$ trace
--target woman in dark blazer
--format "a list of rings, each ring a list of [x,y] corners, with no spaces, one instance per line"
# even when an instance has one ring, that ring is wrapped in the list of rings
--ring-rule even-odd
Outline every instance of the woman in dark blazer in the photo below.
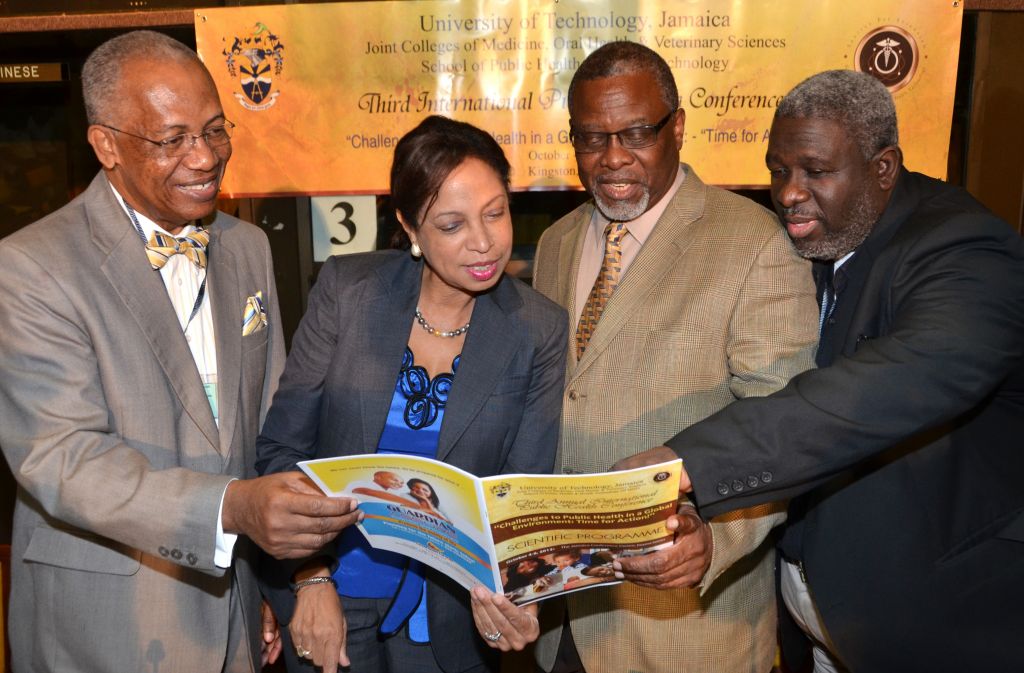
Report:
[[[257,467],[261,474],[293,470],[299,460],[381,451],[427,455],[478,475],[551,472],[556,448],[567,340],[567,316],[562,309],[503,272],[510,256],[512,239],[508,186],[509,163],[491,135],[471,125],[431,116],[397,143],[391,175],[392,202],[411,248],[331,258],[322,268],[257,445]],[[398,555],[368,549],[354,526],[324,550],[324,555],[297,565],[267,563],[267,594],[283,629],[289,671],[311,670],[314,664],[334,673],[334,664],[351,662],[352,672],[460,671],[497,670],[496,652],[478,635],[471,616],[469,592],[441,574]]]

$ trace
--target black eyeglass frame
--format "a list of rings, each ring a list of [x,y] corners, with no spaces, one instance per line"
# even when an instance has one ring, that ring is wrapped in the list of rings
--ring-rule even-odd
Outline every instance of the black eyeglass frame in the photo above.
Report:
[[[659,121],[652,124],[634,126],[611,132],[589,131],[578,131],[570,125],[569,136],[570,142],[577,153],[582,154],[588,154],[602,152],[607,149],[611,136],[616,136],[621,147],[628,150],[644,149],[657,143],[660,132],[681,108],[677,108],[670,111]],[[636,144],[623,139],[623,134],[638,130],[653,131],[649,140],[640,141],[644,144]],[[594,137],[603,135],[604,141],[599,147],[579,147],[575,141],[583,135]]]
[[[169,157],[185,156],[194,150],[200,137],[211,149],[225,146],[230,143],[232,131],[237,125],[225,118],[224,123],[209,127],[199,134],[183,133],[177,134],[161,140],[155,140],[108,125],[100,123],[96,125],[142,140],[157,146]],[[223,131],[225,135],[225,142],[211,143],[209,133]],[[180,138],[182,142],[180,146],[174,146],[174,141]],[[186,146],[184,142],[187,137],[192,142]]]

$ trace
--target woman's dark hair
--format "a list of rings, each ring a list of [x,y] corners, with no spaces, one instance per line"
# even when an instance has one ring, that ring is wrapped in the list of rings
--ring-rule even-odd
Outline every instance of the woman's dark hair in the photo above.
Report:
[[[391,204],[413,230],[420,227],[419,217],[432,206],[442,185],[452,171],[468,158],[479,159],[492,168],[500,178],[508,192],[510,181],[510,165],[501,147],[490,134],[470,124],[434,115],[426,118],[416,127],[404,135],[396,145],[390,176]],[[409,240],[400,226],[392,239],[393,247],[409,248]]]
[[[430,501],[435,508],[439,506],[439,499],[434,488],[426,481],[416,478],[409,478],[406,483],[407,487],[411,490],[414,485],[419,484],[425,485],[430,491]]]

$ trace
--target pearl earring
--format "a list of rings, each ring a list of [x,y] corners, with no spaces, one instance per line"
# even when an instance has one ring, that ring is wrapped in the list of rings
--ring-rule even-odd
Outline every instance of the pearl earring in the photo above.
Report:
[[[411,255],[415,258],[419,259],[422,255],[422,251],[417,243],[413,242],[410,249]]]

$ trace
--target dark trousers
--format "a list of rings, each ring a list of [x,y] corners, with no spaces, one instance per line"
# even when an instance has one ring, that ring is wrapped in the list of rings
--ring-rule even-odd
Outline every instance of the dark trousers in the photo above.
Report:
[[[586,673],[584,666],[582,662],[575,644],[569,624],[569,619],[567,611],[564,616],[560,639],[555,661],[552,669],[550,673]]]

